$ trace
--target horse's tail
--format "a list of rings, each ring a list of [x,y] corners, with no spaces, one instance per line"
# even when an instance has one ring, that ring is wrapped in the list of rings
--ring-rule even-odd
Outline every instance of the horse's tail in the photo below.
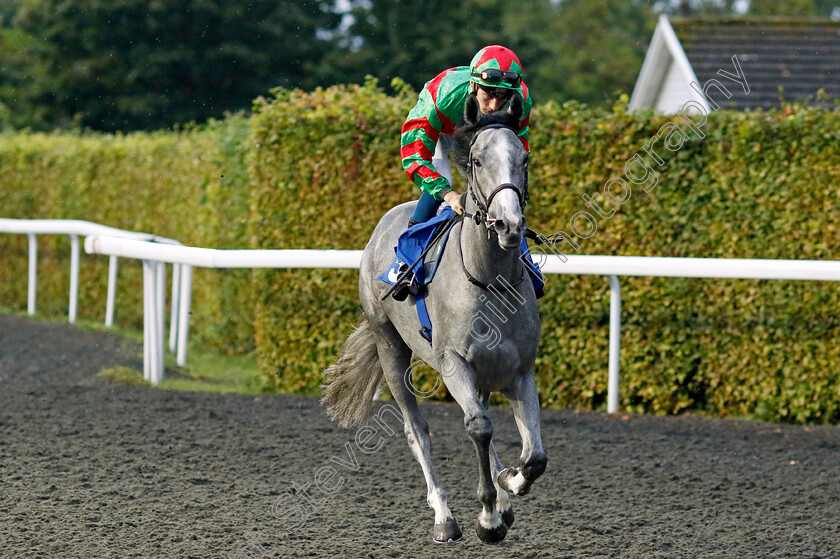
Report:
[[[331,419],[336,420],[344,427],[359,423],[366,418],[372,406],[374,396],[383,376],[383,370],[380,362],[372,328],[364,317],[362,322],[348,337],[335,364],[324,370],[325,381],[322,387],[324,395],[321,402],[327,408],[327,412]]]

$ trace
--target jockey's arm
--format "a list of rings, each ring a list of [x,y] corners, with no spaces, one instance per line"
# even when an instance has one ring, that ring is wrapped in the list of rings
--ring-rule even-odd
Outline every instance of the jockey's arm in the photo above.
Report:
[[[439,173],[432,162],[434,151],[443,127],[434,104],[428,91],[424,89],[416,105],[409,113],[407,119],[403,125],[401,136],[401,153],[402,165],[409,178],[424,192],[432,196],[437,200],[443,200],[446,193],[452,188],[447,179]]]

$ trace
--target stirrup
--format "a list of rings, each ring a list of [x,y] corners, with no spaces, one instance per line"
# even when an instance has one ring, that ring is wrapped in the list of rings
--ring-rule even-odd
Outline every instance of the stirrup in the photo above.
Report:
[[[407,279],[396,288],[392,293],[393,298],[398,301],[404,301],[409,294],[416,296],[425,293],[426,287],[414,281],[414,275],[411,279]]]
[[[410,291],[408,283],[403,283],[394,290],[391,295],[394,300],[399,301],[404,301],[407,297]]]
[[[413,280],[413,273],[410,277],[403,279],[401,283],[397,285],[397,286],[392,293],[393,298],[398,301],[404,301],[407,297],[410,291]],[[408,270],[408,263],[401,262],[397,272],[397,277],[402,277],[404,273]]]

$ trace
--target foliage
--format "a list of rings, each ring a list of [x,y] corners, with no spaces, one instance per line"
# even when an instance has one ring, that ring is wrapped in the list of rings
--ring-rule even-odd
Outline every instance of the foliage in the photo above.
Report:
[[[795,282],[719,281],[630,278],[622,280],[624,306],[622,373],[628,382],[621,401],[632,409],[672,413],[689,406],[721,413],[751,413],[774,419],[838,420],[837,379],[831,364],[836,358],[837,321],[830,309],[839,296],[835,285]],[[838,113],[795,106],[768,113],[717,113],[710,116],[709,135],[702,143],[694,139],[665,161],[658,186],[649,195],[635,187],[632,199],[581,248],[588,254],[605,254],[754,258],[833,259],[837,249],[837,219],[832,211],[838,192],[831,186],[838,174],[840,157],[830,146],[837,138]],[[607,117],[578,106],[544,106],[541,118],[562,127],[559,134],[537,127],[534,138],[535,152],[541,155],[533,173],[538,207],[564,208],[549,221],[566,230],[570,213],[582,208],[581,194],[598,190],[608,177],[621,175],[624,163],[649,140],[666,119],[649,116],[628,116],[619,111]],[[546,316],[555,317],[559,345],[564,333],[588,324],[605,329],[608,309],[602,277],[552,283],[550,292],[578,302]],[[581,356],[564,348],[555,362],[579,363]],[[604,379],[598,378],[578,394],[602,393]],[[571,374],[566,380],[570,389],[577,384]],[[578,343],[593,344],[573,334]]]
[[[128,230],[151,232],[197,246],[243,248],[248,246],[245,230],[248,212],[248,190],[241,147],[246,146],[247,120],[233,116],[225,122],[177,132],[123,135],[35,134],[0,135],[0,174],[5,182],[0,194],[4,218],[83,219]],[[249,272],[198,270],[195,274],[191,324],[194,335],[231,351],[246,351],[252,348],[253,335],[247,290],[237,289],[249,276]],[[39,237],[37,309],[41,314],[66,314],[69,273],[68,239],[47,234]],[[27,238],[22,235],[0,235],[0,306],[26,306]],[[138,261],[120,260],[116,307],[116,323],[138,327],[142,324],[142,274]],[[107,258],[82,255],[78,315],[103,318],[107,275]]]
[[[310,93],[280,89],[274,91],[272,100],[259,100],[252,118],[253,135],[249,166],[252,189],[252,238],[258,248],[360,249],[364,246],[373,226],[386,208],[416,197],[413,186],[404,175],[399,164],[399,129],[416,96],[398,83],[402,94],[391,98],[378,89],[374,80],[362,86],[339,86]],[[273,271],[264,270],[255,272],[255,328],[257,352],[266,384],[288,391],[318,392],[321,372],[337,354],[358,314],[357,271],[311,270]]]
[[[332,74],[339,67],[346,73],[347,81],[360,82],[367,73],[386,83],[398,76],[417,90],[441,71],[452,66],[467,65],[478,49],[487,44],[504,44],[518,53],[525,68],[527,82],[540,101],[575,99],[587,102],[601,102],[615,98],[615,91],[627,91],[632,88],[643,60],[644,50],[652,34],[654,18],[649,2],[641,0],[565,0],[561,3],[544,0],[522,0],[515,2],[491,2],[480,0],[453,3],[441,0],[421,3],[407,3],[396,0],[368,0],[353,2],[354,22],[347,30],[343,40],[346,45],[359,45],[357,49],[335,51],[324,63]],[[434,24],[418,25],[431,14],[434,14]]]
[[[399,168],[399,128],[416,95],[402,83],[393,84],[399,95],[389,97],[373,82],[306,92],[276,88],[269,99],[258,99],[250,121],[240,117],[178,132],[128,135],[42,134],[0,135],[0,202],[6,217],[77,218],[169,236],[193,245],[230,248],[363,248],[380,215],[395,204],[416,199],[418,192]],[[621,408],[652,413],[701,412],[795,422],[840,422],[840,294],[834,282],[622,278],[623,317]],[[840,250],[838,206],[840,111],[794,105],[767,112],[715,112],[709,116],[704,140],[694,135],[673,153],[656,144],[663,161],[657,186],[648,193],[634,185],[631,197],[610,219],[599,219],[596,235],[580,241],[580,253],[599,254],[830,260]],[[234,353],[256,348],[263,389],[317,394],[322,369],[334,361],[359,312],[356,270],[196,271],[192,334]],[[534,108],[529,226],[546,235],[568,228],[574,212],[587,209],[581,194],[597,195],[608,178],[622,176],[625,163],[673,119],[653,114],[626,114],[626,99],[607,109],[575,103],[544,103]],[[606,403],[609,289],[603,277],[551,276],[541,306],[543,330],[536,374],[544,406],[602,408]],[[39,310],[55,315],[66,312],[67,240],[39,237]],[[26,242],[23,236],[0,235],[0,305],[23,307],[26,299]],[[83,257],[80,315],[101,317],[104,298],[105,259]],[[121,262],[117,321],[140,325],[139,265]],[[419,388],[427,391],[437,379],[424,371],[414,378]],[[611,205],[600,195],[597,202],[606,210]]]
[[[557,14],[533,28],[533,32],[542,34],[541,45],[547,46],[548,53],[537,60],[533,68],[533,90],[547,99],[559,101],[572,99],[588,103],[612,102],[620,93],[632,91],[644,58],[644,54],[653,32],[656,20],[648,2],[641,0],[565,0],[559,5]]]
[[[835,283],[661,278],[623,278],[622,382],[621,407],[637,412],[678,413],[689,410],[784,421],[837,422],[840,418],[840,321],[834,311],[840,300]],[[600,254],[754,258],[832,259],[839,249],[836,184],[840,174],[838,112],[790,105],[782,110],[749,113],[721,112],[709,116],[706,140],[691,139],[677,152],[665,157],[658,186],[648,194],[636,186],[630,200],[589,239],[581,242],[581,253]],[[312,92],[276,90],[272,99],[261,101],[253,118],[254,149],[249,164],[253,193],[253,239],[259,248],[362,248],[379,217],[392,205],[418,196],[399,168],[396,137],[411,97],[388,97],[370,84]],[[626,100],[606,110],[573,103],[540,105],[535,109],[532,148],[530,226],[545,234],[567,229],[570,216],[586,208],[580,194],[596,194],[607,179],[622,175],[624,165],[670,119],[650,114],[627,115]],[[265,383],[285,391],[317,392],[321,369],[331,363],[359,314],[355,272],[288,271],[257,273],[256,342]],[[606,402],[609,292],[605,277],[552,276],[542,303],[543,332],[536,373],[544,406],[599,408]],[[414,380],[424,391],[433,385],[435,377],[420,373]]]
[[[43,41],[19,28],[15,28],[0,26],[0,59],[2,63],[2,71],[0,71],[0,130],[7,131],[24,128],[32,125],[32,123],[46,121],[54,118],[53,109],[38,102],[39,92],[37,88],[38,81],[45,76],[45,69],[34,53],[43,47]]]
[[[222,117],[226,112],[247,109],[252,99],[276,86],[307,89],[338,83],[362,83],[369,74],[385,85],[398,76],[416,90],[445,68],[467,64],[481,46],[497,43],[509,46],[521,56],[529,86],[537,102],[574,100],[607,105],[634,86],[658,13],[687,16],[830,16],[840,10],[839,0],[753,0],[747,4],[730,0],[483,0],[407,2],[403,0],[348,0],[342,4],[326,0],[153,0],[0,0],[0,129],[132,131],[157,129]]]
[[[793,16],[816,15],[817,6],[814,0],[751,0],[749,10],[750,15],[761,16]]]
[[[485,44],[491,44],[502,24],[498,11],[487,9],[494,4],[485,0],[468,0],[464,2],[449,2],[445,0],[430,0],[426,2],[403,2],[392,0],[354,1],[351,6],[352,21],[343,38],[343,43],[350,48],[335,51],[325,61],[331,75],[340,67],[345,74],[345,81],[360,83],[369,74],[387,83],[395,77],[400,77],[417,89],[441,71],[449,67],[468,64],[475,52]],[[482,13],[481,25],[472,25],[478,13]],[[428,20],[433,13],[434,20]]]
[[[328,41],[317,38],[317,30],[335,27],[340,19],[320,0],[224,0],[192,0],[188,2],[169,0],[25,0],[16,15],[14,32],[39,39],[18,52],[4,48],[9,66],[0,80],[6,83],[1,100],[19,115],[16,124],[42,130],[76,125],[102,131],[153,129],[220,116],[226,111],[246,108],[252,98],[277,85],[312,87],[308,67],[330,47]],[[14,71],[15,66],[33,67],[35,72]],[[40,112],[32,116],[23,110],[33,105]]]

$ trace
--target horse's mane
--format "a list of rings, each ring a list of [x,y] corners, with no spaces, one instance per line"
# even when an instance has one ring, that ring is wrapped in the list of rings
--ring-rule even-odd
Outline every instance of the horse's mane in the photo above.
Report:
[[[510,128],[515,131],[519,125],[517,117],[505,108],[498,111],[484,115],[477,121],[471,124],[464,124],[458,127],[453,134],[454,146],[452,153],[455,165],[462,176],[466,178],[467,174],[466,168],[468,162],[470,149],[472,141],[475,135],[483,128],[490,125],[502,125]]]

